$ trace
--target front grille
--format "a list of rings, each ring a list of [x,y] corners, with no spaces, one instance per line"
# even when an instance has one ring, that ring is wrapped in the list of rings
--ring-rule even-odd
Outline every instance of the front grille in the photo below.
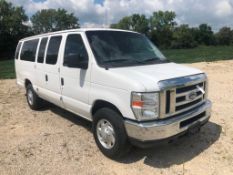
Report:
[[[170,97],[170,91],[166,91],[166,103],[167,101],[166,106],[166,113],[169,113],[170,109],[170,102],[171,104],[170,99],[171,95]]]
[[[188,86],[177,88],[176,89],[176,93],[175,97],[176,99],[175,112],[178,112],[184,110],[193,106],[197,104],[198,104],[204,100],[204,94],[197,88],[199,87],[203,89],[204,91],[205,82],[200,82],[202,83],[199,83]],[[193,96],[190,100],[190,96],[193,95]]]
[[[198,98],[200,99],[193,101],[189,103],[183,104],[185,105],[176,106],[176,111],[179,111],[192,106],[201,102],[202,100],[202,98]]]
[[[205,92],[204,95],[201,89],[203,89],[203,91],[206,91],[206,80],[204,77],[203,79],[192,82],[191,80],[187,83],[181,85],[177,85],[177,87],[171,87],[167,89],[166,89],[162,92],[160,97],[161,101],[160,114],[161,118],[164,118],[176,115],[177,114],[190,110],[203,103],[206,97],[206,96]]]
[[[178,88],[176,89],[176,93],[179,94],[183,93],[188,91],[195,90],[197,85],[202,86],[203,86],[203,83],[200,83],[196,84],[189,86]]]

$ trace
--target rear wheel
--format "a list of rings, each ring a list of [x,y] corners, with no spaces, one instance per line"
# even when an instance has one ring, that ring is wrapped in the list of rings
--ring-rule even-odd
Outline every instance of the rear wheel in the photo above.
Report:
[[[31,84],[28,84],[26,88],[26,94],[27,102],[30,108],[34,110],[36,110],[40,109],[43,105],[43,100],[40,98],[38,96],[35,92]]]
[[[94,115],[93,126],[93,133],[96,143],[103,154],[110,158],[116,159],[121,157],[125,155],[130,149],[131,146],[129,142],[128,143],[128,138],[125,129],[123,120],[121,115],[115,111],[109,108],[102,108],[97,111]]]

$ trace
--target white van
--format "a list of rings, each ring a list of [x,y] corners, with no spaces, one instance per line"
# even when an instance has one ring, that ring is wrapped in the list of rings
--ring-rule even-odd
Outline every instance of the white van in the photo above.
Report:
[[[16,51],[15,57],[15,61],[17,80],[17,84],[25,88],[28,104],[32,110],[38,109],[42,106],[44,101],[48,101],[93,122],[93,134],[96,142],[101,151],[107,156],[111,158],[115,158],[121,156],[129,150],[131,144],[143,147],[152,145],[157,142],[171,139],[189,131],[193,132],[197,130],[208,121],[210,117],[211,103],[207,98],[207,78],[206,74],[199,70],[170,62],[168,62],[161,52],[143,35],[130,31],[107,29],[75,29],[39,35],[26,38],[19,41]]]

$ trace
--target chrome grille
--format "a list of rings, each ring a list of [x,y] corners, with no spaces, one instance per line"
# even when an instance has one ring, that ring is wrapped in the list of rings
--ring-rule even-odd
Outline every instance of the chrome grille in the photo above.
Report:
[[[195,105],[203,101],[204,98],[204,94],[197,88],[199,87],[203,89],[203,90],[205,89],[204,86],[205,83],[203,82],[201,83],[196,84],[189,86],[187,86],[179,88],[176,89],[176,103],[175,112],[177,112],[182,111]],[[191,98],[189,97],[194,96]]]
[[[192,78],[193,76],[181,78],[176,80],[166,80],[166,82],[161,82],[161,85],[165,85],[164,84],[168,85],[167,87],[163,86],[160,86],[163,88],[161,92],[160,99],[161,103],[160,108],[160,118],[164,118],[172,116],[189,110],[203,103],[206,98],[206,92],[207,80],[205,75],[204,74],[200,74],[196,77]],[[171,81],[172,85],[173,86],[168,86]],[[178,80],[182,79],[182,81]]]

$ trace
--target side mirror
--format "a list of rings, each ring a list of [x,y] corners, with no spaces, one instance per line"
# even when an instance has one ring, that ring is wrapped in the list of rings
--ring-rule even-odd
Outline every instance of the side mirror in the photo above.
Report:
[[[64,61],[64,66],[66,66],[72,68],[78,68],[86,70],[88,67],[88,58],[85,54],[85,57],[84,55],[76,54],[70,54],[67,56],[66,57]]]

